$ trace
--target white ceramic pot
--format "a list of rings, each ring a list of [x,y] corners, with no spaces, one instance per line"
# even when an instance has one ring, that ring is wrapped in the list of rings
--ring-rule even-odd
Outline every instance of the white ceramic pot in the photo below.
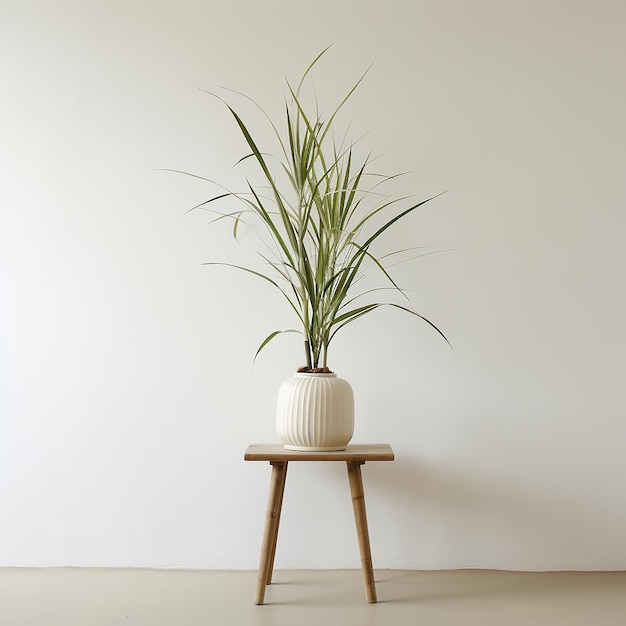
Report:
[[[296,373],[293,377],[283,382],[279,389],[277,404],[277,434],[286,449],[304,451],[330,451],[343,450],[352,438],[354,427],[354,400],[352,388],[349,383],[333,374]]]

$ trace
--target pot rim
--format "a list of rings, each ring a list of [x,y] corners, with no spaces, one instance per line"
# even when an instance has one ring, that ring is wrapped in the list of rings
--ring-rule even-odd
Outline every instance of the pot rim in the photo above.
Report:
[[[304,372],[297,372],[293,374],[295,378],[306,378],[310,377],[323,378],[337,378],[337,373],[326,373]]]

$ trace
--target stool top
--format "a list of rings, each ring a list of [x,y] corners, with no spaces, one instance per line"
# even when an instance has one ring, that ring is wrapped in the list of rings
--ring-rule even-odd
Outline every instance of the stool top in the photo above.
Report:
[[[394,461],[394,452],[389,444],[349,444],[344,451],[318,452],[296,451],[285,449],[282,444],[251,444],[247,449],[244,455],[244,460],[249,461],[354,461],[358,462],[375,461]]]

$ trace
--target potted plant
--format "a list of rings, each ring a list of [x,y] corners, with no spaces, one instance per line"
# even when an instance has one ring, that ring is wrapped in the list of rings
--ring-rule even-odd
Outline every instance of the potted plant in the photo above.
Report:
[[[305,365],[280,386],[277,405],[277,433],[287,448],[301,450],[343,450],[353,435],[354,406],[351,386],[330,370],[328,358],[331,342],[342,328],[382,306],[390,306],[422,319],[447,341],[444,335],[435,325],[406,304],[373,297],[386,289],[406,298],[388,271],[387,265],[406,249],[377,257],[371,248],[393,225],[434,198],[406,205],[407,199],[381,194],[381,189],[397,177],[378,175],[371,171],[369,157],[358,159],[356,143],[346,141],[336,130],[338,114],[363,79],[364,74],[330,115],[323,117],[316,104],[308,108],[302,93],[305,82],[327,48],[309,65],[295,89],[288,82],[283,130],[266,115],[277,142],[279,154],[270,157],[257,142],[249,126],[231,104],[223,99],[245,141],[247,151],[240,161],[253,162],[263,182],[259,185],[248,182],[246,191],[236,192],[221,187],[221,192],[197,206],[215,213],[215,220],[232,219],[235,240],[243,227],[254,229],[261,243],[257,251],[265,267],[252,267],[212,261],[206,265],[227,265],[250,273],[271,284],[287,302],[300,328],[273,331],[261,342],[255,356],[280,333],[297,332],[303,336]],[[375,273],[385,284],[375,288],[360,288],[361,278]]]

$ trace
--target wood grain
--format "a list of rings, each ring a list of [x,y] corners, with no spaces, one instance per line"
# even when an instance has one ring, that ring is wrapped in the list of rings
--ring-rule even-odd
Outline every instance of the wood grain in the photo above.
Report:
[[[249,461],[353,461],[357,462],[376,461],[393,461],[395,457],[390,444],[349,444],[345,451],[325,452],[305,452],[286,450],[282,444],[252,444],[247,449],[244,455],[244,460]]]
[[[376,603],[377,599],[371,554],[364,493],[362,481],[360,462],[348,461],[347,466],[354,514],[360,553],[366,594],[368,603]]]
[[[265,587],[271,578],[271,573],[278,531],[284,487],[288,462],[277,462],[272,464],[272,475],[268,500],[264,532],[256,590],[254,601],[256,605],[264,604]]]

